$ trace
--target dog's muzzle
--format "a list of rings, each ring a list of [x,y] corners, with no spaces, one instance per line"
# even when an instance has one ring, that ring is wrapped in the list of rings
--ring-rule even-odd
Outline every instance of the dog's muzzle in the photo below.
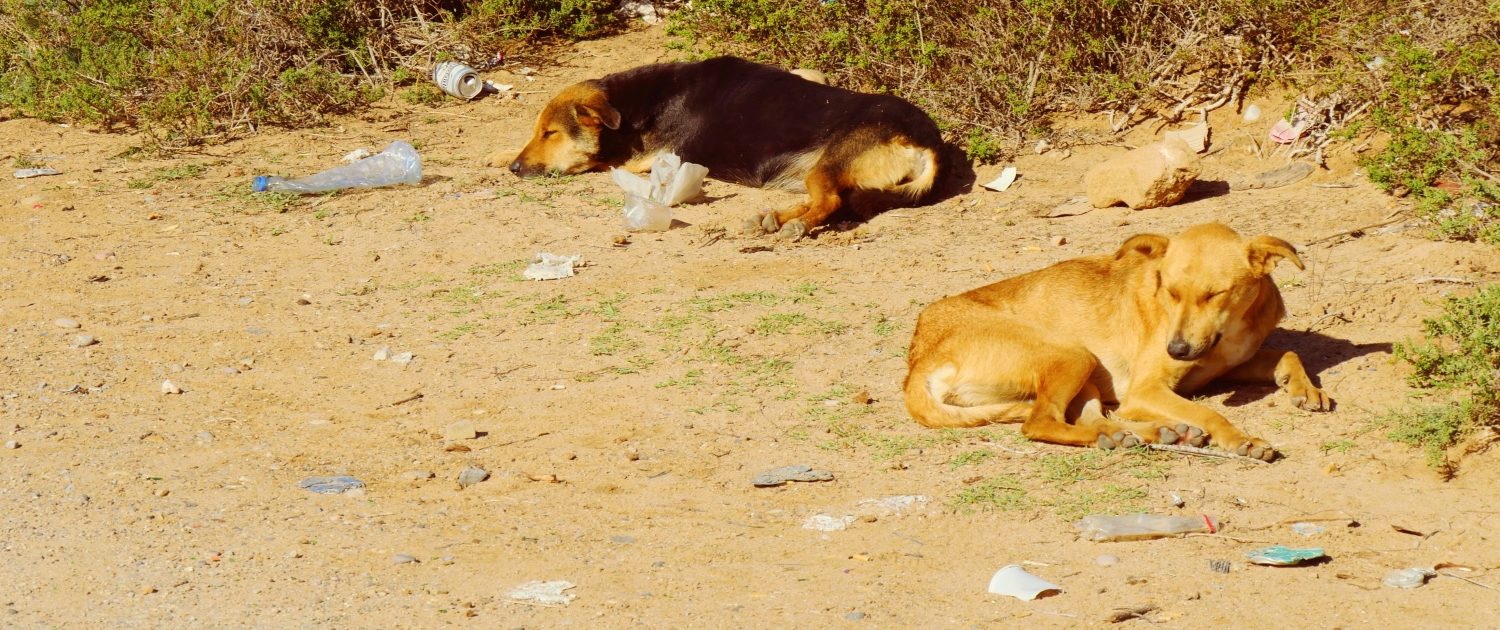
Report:
[[[1194,360],[1205,354],[1215,347],[1222,337],[1222,333],[1216,333],[1211,342],[1200,347],[1196,348],[1180,337],[1176,337],[1169,342],[1167,349],[1169,356],[1176,360],[1187,361]]]

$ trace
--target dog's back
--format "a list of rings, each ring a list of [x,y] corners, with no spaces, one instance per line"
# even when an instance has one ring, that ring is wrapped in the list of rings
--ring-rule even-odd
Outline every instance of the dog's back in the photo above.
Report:
[[[915,149],[931,149],[934,161],[943,142],[936,124],[920,109],[899,97],[855,92],[810,81],[788,71],[732,57],[720,57],[701,62],[656,64],[609,75],[600,80],[614,105],[630,119],[633,112],[651,124],[639,130],[641,150],[649,152],[656,148],[674,149],[684,160],[704,165],[715,177],[747,185],[801,189],[803,176],[827,150],[839,150],[837,140],[853,137],[868,150],[898,140]]]

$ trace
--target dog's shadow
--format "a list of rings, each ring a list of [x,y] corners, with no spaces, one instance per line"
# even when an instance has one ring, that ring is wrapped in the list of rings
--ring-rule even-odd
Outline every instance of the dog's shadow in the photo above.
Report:
[[[1359,344],[1314,332],[1277,329],[1264,343],[1262,347],[1293,351],[1298,355],[1314,384],[1323,388],[1321,378],[1325,372],[1350,360],[1373,353],[1390,353],[1393,347],[1390,342]],[[1230,407],[1238,407],[1260,400],[1277,392],[1279,387],[1274,384],[1254,383],[1232,383],[1214,382],[1200,392],[1205,395],[1212,395],[1231,392],[1223,404]]]

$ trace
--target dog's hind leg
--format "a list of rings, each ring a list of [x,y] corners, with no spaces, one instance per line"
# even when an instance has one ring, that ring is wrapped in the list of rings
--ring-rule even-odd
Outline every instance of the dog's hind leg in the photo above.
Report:
[[[1090,377],[1099,365],[1093,355],[1080,348],[1051,347],[1033,354],[1030,367],[1035,372],[1036,396],[1030,414],[1021,427],[1022,434],[1030,440],[1077,446],[1097,445],[1104,448],[1137,446],[1142,440],[1127,430],[1099,415],[1097,405],[1098,391],[1090,383]],[[1067,423],[1070,406],[1088,415],[1075,423]],[[1087,413],[1093,404],[1093,413]]]

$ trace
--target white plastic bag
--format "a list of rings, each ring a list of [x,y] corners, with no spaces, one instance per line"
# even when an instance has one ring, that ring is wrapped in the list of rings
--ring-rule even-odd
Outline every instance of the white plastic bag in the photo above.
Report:
[[[663,153],[654,160],[648,180],[618,168],[611,170],[612,179],[625,191],[624,218],[627,231],[665,231],[671,224],[671,207],[698,196],[708,169],[700,165],[682,162],[681,158],[673,153]]]

